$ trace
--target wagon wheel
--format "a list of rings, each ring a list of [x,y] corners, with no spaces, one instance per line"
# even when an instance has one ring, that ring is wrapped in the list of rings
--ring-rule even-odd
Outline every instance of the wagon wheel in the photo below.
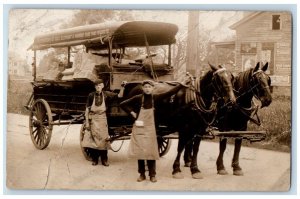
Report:
[[[49,104],[44,100],[42,99],[37,99],[33,104],[31,108],[31,112],[29,118],[29,127],[31,139],[33,143],[36,148],[42,150],[46,148],[49,144],[51,138],[53,126],[52,121],[52,116]]]
[[[91,161],[92,161],[92,158],[91,157],[88,149],[83,147],[82,144],[84,134],[85,128],[85,122],[84,122],[81,127],[80,134],[80,144],[81,150],[86,160]]]
[[[171,140],[169,138],[159,137],[161,136],[157,137],[158,145],[159,153],[160,157],[161,157],[167,154],[170,148],[171,144]]]

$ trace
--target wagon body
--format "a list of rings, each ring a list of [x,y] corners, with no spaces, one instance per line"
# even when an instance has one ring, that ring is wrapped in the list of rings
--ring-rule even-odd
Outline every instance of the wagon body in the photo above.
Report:
[[[34,51],[33,74],[33,93],[26,106],[31,111],[29,120],[30,132],[33,143],[38,149],[43,149],[47,147],[50,142],[53,126],[67,124],[83,124],[81,131],[81,139],[85,130],[84,127],[84,115],[88,94],[95,90],[93,80],[100,78],[104,80],[105,90],[118,92],[122,81],[133,82],[140,82],[145,79],[151,79],[163,81],[168,81],[173,80],[173,68],[171,65],[171,45],[175,43],[175,36],[178,30],[177,25],[166,23],[142,21],[133,21],[131,22],[122,22],[95,24],[56,31],[36,36],[33,43],[29,48]],[[120,99],[107,104],[107,113],[109,132],[112,140],[121,139],[129,139],[131,128],[134,120],[129,116],[119,107]],[[47,70],[43,75],[39,74],[37,63],[37,54],[41,51],[49,49],[60,49],[62,48],[67,49],[67,63],[64,63],[64,69],[54,76],[50,76],[51,72]],[[156,55],[150,53],[149,47],[157,46],[168,45],[168,63],[157,63],[151,59]],[[127,48],[133,48],[136,47],[145,47],[146,55],[132,60],[125,59]],[[168,148],[169,139],[165,140],[159,135],[161,143],[164,145],[164,154]],[[72,59],[71,52],[78,46],[82,46],[84,50],[75,54]],[[49,65],[59,68],[62,65],[50,61]],[[88,70],[82,70],[87,69],[82,66],[89,66]],[[43,67],[42,61],[40,61],[41,67]]]

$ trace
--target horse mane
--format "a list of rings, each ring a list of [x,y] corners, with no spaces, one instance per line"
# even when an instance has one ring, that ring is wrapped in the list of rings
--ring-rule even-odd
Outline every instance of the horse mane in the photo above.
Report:
[[[234,84],[235,90],[240,91],[244,91],[249,89],[250,85],[250,79],[254,69],[252,68],[251,68],[247,70],[239,73],[234,79]]]
[[[205,75],[201,77],[200,82],[201,91],[205,90],[204,87],[206,87],[210,84],[213,77],[213,71],[209,70],[206,74],[205,72]]]

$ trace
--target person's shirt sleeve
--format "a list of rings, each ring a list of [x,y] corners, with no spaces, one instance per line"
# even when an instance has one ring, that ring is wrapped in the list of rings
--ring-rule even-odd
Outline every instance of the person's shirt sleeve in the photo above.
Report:
[[[155,100],[162,100],[166,98],[170,97],[175,94],[182,88],[184,87],[180,84],[178,85],[166,92],[159,94],[154,95]]]
[[[117,99],[118,98],[118,94],[113,92],[108,91],[104,91],[105,97],[106,95],[106,100],[110,100]]]
[[[90,108],[92,106],[94,95],[95,94],[91,93],[88,95],[86,106],[86,108]]]
[[[135,96],[134,96],[128,99],[121,102],[120,105],[123,110],[128,113],[129,113],[134,110],[134,105],[137,105],[140,97],[141,96],[137,95]]]

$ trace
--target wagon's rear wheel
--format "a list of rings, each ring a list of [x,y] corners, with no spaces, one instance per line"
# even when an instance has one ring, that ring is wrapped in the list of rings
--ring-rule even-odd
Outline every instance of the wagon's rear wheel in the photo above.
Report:
[[[82,146],[82,143],[85,131],[85,122],[84,122],[81,127],[80,134],[80,144],[81,150],[86,160],[91,161],[92,161],[92,158],[91,157],[88,149]]]
[[[160,157],[161,157],[167,154],[170,148],[171,144],[171,139],[162,137],[160,136],[158,136],[157,139],[158,143],[159,153]]]
[[[29,127],[31,139],[33,143],[36,148],[42,150],[46,148],[49,145],[52,133],[53,126],[52,121],[52,117],[51,110],[49,105],[46,101],[42,99],[37,99],[33,104],[31,108],[31,112],[29,118]]]

